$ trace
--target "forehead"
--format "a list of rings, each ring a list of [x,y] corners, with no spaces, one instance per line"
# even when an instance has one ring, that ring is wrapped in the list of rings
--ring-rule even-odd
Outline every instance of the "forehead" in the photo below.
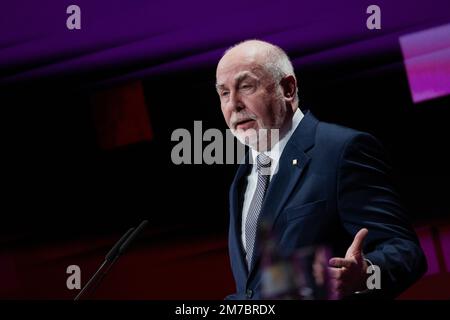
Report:
[[[264,68],[256,57],[247,55],[231,54],[226,54],[220,61],[217,67],[216,74],[216,80],[218,84],[224,84],[228,82],[233,82],[241,79],[246,76],[257,78],[261,78],[267,75],[266,69]]]

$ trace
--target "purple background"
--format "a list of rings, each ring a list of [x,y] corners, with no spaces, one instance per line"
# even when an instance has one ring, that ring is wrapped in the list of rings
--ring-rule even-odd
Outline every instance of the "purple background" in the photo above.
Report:
[[[366,29],[366,9],[373,1],[357,0],[335,1],[328,0],[316,1],[259,1],[253,0],[235,1],[146,1],[142,0],[126,1],[48,1],[28,1],[18,0],[4,3],[0,12],[0,66],[2,73],[0,84],[51,77],[88,75],[93,72],[108,70],[108,75],[85,79],[85,84],[96,83],[109,83],[146,77],[165,73],[214,65],[226,47],[238,41],[250,38],[264,39],[280,45],[294,56],[296,67],[333,64],[343,59],[357,59],[369,55],[383,54],[398,50],[398,37],[413,31],[439,25],[449,21],[450,4],[449,0],[391,1],[375,1],[381,8],[382,30],[370,30]],[[82,30],[67,30],[66,25],[66,7],[71,4],[76,4],[81,7]]]

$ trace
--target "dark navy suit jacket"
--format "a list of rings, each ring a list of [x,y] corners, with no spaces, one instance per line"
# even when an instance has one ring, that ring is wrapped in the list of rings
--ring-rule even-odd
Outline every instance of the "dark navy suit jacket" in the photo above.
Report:
[[[365,257],[381,268],[381,290],[372,290],[382,297],[393,297],[417,280],[426,271],[426,264],[423,253],[402,206],[389,178],[389,170],[382,147],[376,139],[370,135],[340,126],[319,121],[309,111],[304,117],[289,140],[280,158],[278,171],[271,179],[259,217],[273,226],[273,232],[276,236],[277,250],[287,255],[300,247],[321,244],[330,245],[334,256],[344,257],[346,251],[358,231],[365,226],[369,231],[363,250]],[[261,297],[261,239],[257,237],[253,262],[248,272],[241,240],[241,215],[247,177],[251,169],[251,164],[241,164],[230,189],[229,254],[237,291],[226,299],[257,299]],[[293,159],[297,159],[297,165],[293,165]]]

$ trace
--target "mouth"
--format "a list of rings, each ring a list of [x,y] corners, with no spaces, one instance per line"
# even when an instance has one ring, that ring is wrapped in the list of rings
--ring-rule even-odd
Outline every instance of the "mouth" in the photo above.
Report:
[[[236,121],[235,128],[238,129],[246,130],[251,127],[252,127],[253,123],[256,120],[250,119],[244,119],[237,122]]]

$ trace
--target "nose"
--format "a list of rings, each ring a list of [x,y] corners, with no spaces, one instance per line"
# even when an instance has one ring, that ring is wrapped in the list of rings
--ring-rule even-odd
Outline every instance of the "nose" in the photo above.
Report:
[[[227,108],[230,108],[231,111],[239,111],[245,108],[240,96],[237,91],[232,90],[230,93],[230,96],[227,104]]]

